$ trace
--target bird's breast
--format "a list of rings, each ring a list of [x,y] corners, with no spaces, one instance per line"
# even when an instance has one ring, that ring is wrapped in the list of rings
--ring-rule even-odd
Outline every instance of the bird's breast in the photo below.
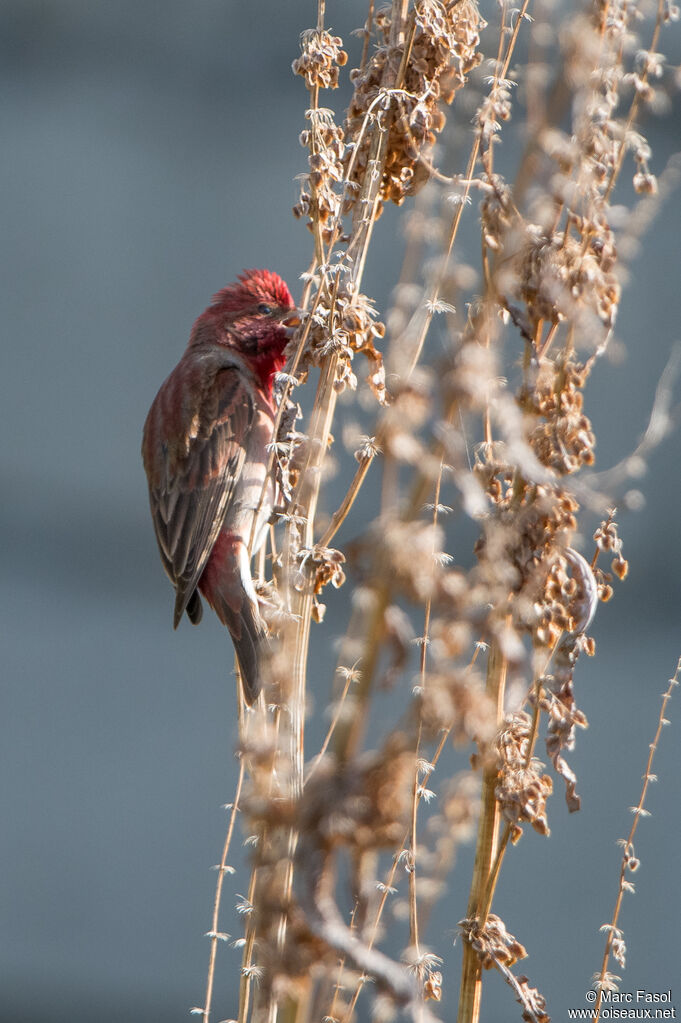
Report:
[[[264,541],[275,498],[275,485],[271,475],[267,473],[270,456],[270,445],[273,439],[274,417],[273,411],[263,402],[259,402],[248,439],[243,466],[222,528],[239,535],[247,545],[253,538],[252,553],[257,552]]]

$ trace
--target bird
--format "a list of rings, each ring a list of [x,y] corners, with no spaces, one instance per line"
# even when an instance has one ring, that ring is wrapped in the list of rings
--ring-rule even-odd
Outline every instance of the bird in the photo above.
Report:
[[[273,378],[285,367],[285,348],[301,320],[285,281],[273,271],[252,269],[239,274],[238,280],[219,291],[193,325],[184,355],[161,386],[151,406],[143,429],[142,458],[148,481],[151,515],[162,563],[175,591],[173,624],[176,629],[185,613],[194,625],[202,619],[202,595],[231,634],[240,672],[244,700],[251,706],[262,689],[262,657],[267,645],[267,631],[261,616],[251,574],[250,557],[263,545],[276,494],[276,485],[268,466],[277,409]]]

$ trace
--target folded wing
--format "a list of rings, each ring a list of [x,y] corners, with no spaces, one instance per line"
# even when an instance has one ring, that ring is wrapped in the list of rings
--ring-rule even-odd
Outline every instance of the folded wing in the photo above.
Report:
[[[148,477],[152,518],[164,567],[176,589],[174,627],[178,625],[186,609],[194,622],[200,615],[200,603],[196,589],[221,528],[241,473],[247,444],[255,413],[254,403],[242,373],[235,367],[222,368],[214,374],[203,364],[192,366],[183,359],[159,391],[145,424],[142,453]]]

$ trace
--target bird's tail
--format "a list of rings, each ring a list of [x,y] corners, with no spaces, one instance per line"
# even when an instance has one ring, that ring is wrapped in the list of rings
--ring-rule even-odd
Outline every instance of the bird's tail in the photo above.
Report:
[[[259,612],[257,600],[250,573],[250,565],[245,546],[239,538],[222,533],[213,555],[198,586],[221,621],[229,630],[235,649],[243,685],[244,698],[249,706],[253,703],[262,689],[262,666],[267,647],[267,631]]]
[[[258,610],[248,600],[244,600],[240,612],[236,615],[230,611],[224,618],[217,608],[218,614],[227,626],[233,642],[239,666],[246,703],[250,706],[258,696],[262,688],[262,669],[263,657],[267,647],[267,634]]]

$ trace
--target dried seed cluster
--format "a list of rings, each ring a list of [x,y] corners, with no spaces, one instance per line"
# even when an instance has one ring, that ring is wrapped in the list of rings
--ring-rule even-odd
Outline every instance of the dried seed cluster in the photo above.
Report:
[[[581,802],[576,792],[576,777],[562,755],[563,751],[575,749],[575,727],[586,728],[588,724],[586,717],[576,704],[573,685],[574,666],[583,644],[579,640],[569,645],[560,646],[554,658],[554,676],[545,677],[543,693],[540,706],[548,715],[548,724],[546,742],[547,753],[553,763],[555,769],[564,779],[566,787],[566,801],[569,809],[572,813],[580,808]]]
[[[317,599],[324,587],[330,583],[336,589],[341,587],[345,581],[345,572],[343,567],[346,559],[342,551],[316,545],[311,549],[300,548],[296,555],[298,568],[293,580],[294,587],[300,591],[305,590],[308,578],[312,575],[313,599],[313,618],[318,623],[322,622],[327,607]]]
[[[542,362],[534,387],[524,392],[521,398],[522,407],[532,415],[543,420],[530,432],[529,441],[539,460],[561,475],[572,473],[584,466],[591,466],[594,462],[595,437],[590,420],[583,411],[583,388],[588,376],[587,368],[572,358],[566,360],[559,358],[555,363],[547,359]]]
[[[339,393],[347,388],[356,389],[357,379],[353,369],[353,362],[356,354],[361,353],[369,362],[370,372],[366,380],[381,405],[387,401],[384,366],[381,354],[375,347],[375,341],[382,339],[385,333],[385,326],[376,319],[377,315],[372,303],[365,295],[355,292],[349,282],[337,290],[329,301],[322,299],[313,313],[306,357],[314,363],[329,355],[335,355],[337,359],[334,386]]]
[[[294,582],[296,589],[302,590],[305,586],[308,575],[312,571],[314,595],[319,594],[326,585],[331,583],[334,588],[339,588],[345,582],[345,573],[342,566],[345,562],[345,556],[338,550],[315,545],[311,550],[301,549],[297,552],[297,558],[299,565],[299,570]]]
[[[655,194],[658,182],[647,166],[652,152],[644,136],[615,116],[625,92],[633,87],[635,104],[654,105],[658,97],[652,82],[661,78],[664,71],[664,57],[657,52],[631,47],[634,24],[641,14],[628,0],[613,0],[608,3],[599,3],[589,12],[576,17],[562,37],[565,56],[577,80],[584,82],[584,91],[590,93],[588,105],[580,105],[577,140],[591,161],[583,168],[596,186],[608,185],[618,171],[624,146],[632,153],[635,165],[634,186],[638,193]],[[594,52],[598,52],[598,60],[593,62]]]
[[[614,555],[611,565],[612,572],[621,580],[625,579],[628,573],[628,563],[622,553],[623,544],[619,535],[618,526],[614,518],[615,511],[613,510],[608,519],[601,523],[595,532],[593,538],[599,552],[610,552]],[[607,584],[612,577],[601,571],[600,578],[602,582]],[[602,599],[606,598],[602,594]]]
[[[563,639],[566,634],[582,634],[588,627],[594,616],[598,599],[598,589],[595,574],[590,564],[575,550],[568,547],[563,552],[556,554],[546,579],[543,602],[536,604],[537,622],[534,632],[535,643],[550,649]]]
[[[529,822],[537,833],[548,835],[549,829],[546,811],[546,801],[553,788],[551,778],[541,772],[543,765],[529,753],[532,730],[532,721],[529,715],[522,711],[508,717],[499,734],[496,746],[500,763],[498,779],[495,793],[504,818],[511,827],[511,842],[517,842],[522,834],[521,822]]]
[[[528,317],[533,334],[539,321],[554,323],[591,313],[608,328],[613,326],[621,295],[620,284],[614,272],[616,257],[614,236],[606,221],[597,217],[586,223],[585,217],[572,214],[568,219],[571,234],[563,231],[547,235],[536,225],[530,224],[525,226],[525,244],[519,256],[516,272],[518,283],[515,294],[526,304]]]
[[[428,165],[421,160],[442,130],[446,119],[439,102],[451,103],[456,90],[465,84],[466,76],[481,60],[478,50],[482,21],[474,0],[466,0],[447,6],[437,0],[421,0],[414,7],[412,27],[404,39],[395,39],[389,7],[377,12],[375,23],[384,39],[365,68],[352,73],[355,89],[346,124],[348,179],[360,186],[365,177],[371,156],[371,142],[366,127],[367,120],[376,119],[387,134],[387,152],[382,171],[379,193],[382,200],[390,200],[399,205],[409,195],[414,195],[429,177]]]
[[[484,968],[489,969],[500,964],[509,967],[527,956],[527,952],[524,946],[511,934],[507,930],[501,918],[494,914],[489,914],[486,922],[482,928],[476,919],[467,919],[460,921],[459,925],[464,939],[473,947],[481,961]]]
[[[512,467],[498,459],[501,449],[498,445],[494,451],[479,453],[475,472],[494,504],[493,512],[484,526],[482,537],[476,547],[481,577],[485,584],[499,589],[499,596],[510,588],[517,596],[517,622],[535,631],[551,620],[551,605],[555,602],[556,592],[547,593],[547,581],[555,570],[556,551],[564,551],[569,545],[577,525],[578,502],[567,491],[544,484],[526,487]]]
[[[293,213],[298,218],[308,217],[308,229],[313,230],[315,222],[319,223],[323,241],[328,245],[332,241],[336,224],[340,222],[341,198],[339,186],[343,178],[343,162],[345,151],[343,130],[335,124],[332,111],[325,108],[316,108],[306,112],[312,126],[300,133],[300,144],[309,151],[309,174],[304,178],[298,203],[293,207]]]
[[[301,34],[301,56],[293,61],[292,68],[294,73],[305,78],[307,87],[311,90],[315,88],[337,88],[339,68],[347,63],[347,54],[342,48],[343,44],[342,39],[325,30],[309,29]]]

